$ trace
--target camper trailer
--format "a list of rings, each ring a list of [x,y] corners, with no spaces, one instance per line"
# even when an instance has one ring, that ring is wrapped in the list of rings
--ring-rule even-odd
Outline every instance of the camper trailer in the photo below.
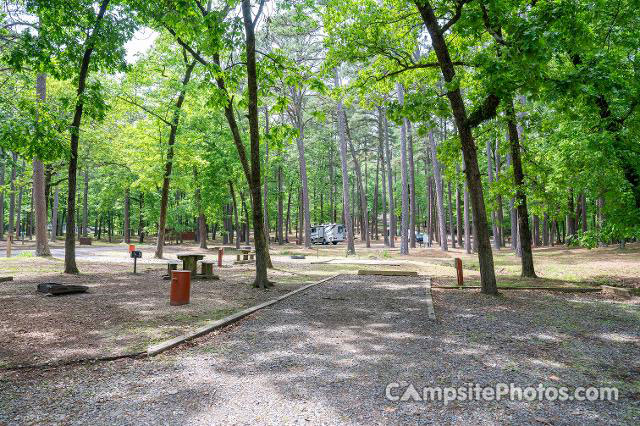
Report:
[[[311,227],[311,240],[313,244],[321,244],[326,245],[330,243],[335,245],[340,242],[345,240],[345,229],[344,225],[340,224],[323,224],[319,225],[315,225]]]

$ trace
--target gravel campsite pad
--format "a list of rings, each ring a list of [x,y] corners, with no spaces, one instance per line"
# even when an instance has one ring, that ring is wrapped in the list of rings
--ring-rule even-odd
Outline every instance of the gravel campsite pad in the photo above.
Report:
[[[154,358],[18,371],[3,371],[0,383],[0,423],[65,423],[218,424],[293,423],[358,424],[417,423],[476,424],[480,423],[551,424],[634,423],[640,413],[640,369],[639,312],[637,304],[612,301],[593,295],[519,291],[506,292],[496,298],[469,291],[432,290],[437,320],[427,319],[425,278],[353,276],[343,275],[271,306],[218,333],[205,336]],[[397,383],[392,392],[398,395],[411,384],[418,390],[425,386],[464,386],[471,382],[490,387],[500,383],[514,383],[521,386],[616,386],[620,389],[619,401],[574,402],[522,401],[457,401],[448,403],[426,401],[391,401],[385,398],[385,389],[389,383]]]
[[[80,269],[87,272],[79,275],[54,274],[20,277],[14,281],[0,284],[0,368],[21,365],[28,365],[121,355],[144,351],[148,345],[172,338],[203,325],[207,321],[216,320],[240,310],[279,296],[304,284],[305,277],[299,278],[283,271],[274,271],[272,275],[280,284],[272,291],[251,289],[253,272],[252,267],[216,268],[215,272],[220,275],[221,280],[191,280],[191,304],[181,306],[169,306],[170,280],[163,279],[166,269],[166,260],[163,264],[146,265],[140,268],[141,273],[133,276],[130,264],[80,262]],[[85,285],[89,287],[88,293],[51,297],[36,292],[37,284],[44,282]]]

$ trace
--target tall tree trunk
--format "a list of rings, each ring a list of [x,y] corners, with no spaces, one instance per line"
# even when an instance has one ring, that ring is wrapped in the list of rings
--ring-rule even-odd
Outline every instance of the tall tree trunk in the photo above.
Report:
[[[490,141],[487,140],[486,147],[488,178],[489,188],[493,184],[494,180],[493,169],[493,158],[491,145],[492,145]],[[497,222],[497,213],[494,207],[494,211],[492,213],[492,228],[494,240],[494,248],[499,251],[500,245],[498,229]]]
[[[521,162],[520,151],[519,133],[516,125],[514,107],[510,100],[507,113],[508,121],[507,120],[511,150],[511,157],[513,165],[514,181],[516,188],[516,198],[518,202],[517,210],[518,222],[518,233],[520,246],[522,253],[521,261],[522,267],[521,276],[535,278],[536,276],[533,263],[531,234],[529,227],[528,218],[527,199],[524,190],[524,175]]]
[[[549,218],[547,213],[545,212],[543,216],[542,236],[543,242],[543,246],[549,246]]]
[[[581,195],[581,223],[582,229],[581,229],[583,233],[587,232],[587,212],[586,197],[584,193],[584,191]]]
[[[502,195],[498,195],[496,199],[497,209],[496,222],[497,220],[498,245],[497,247],[500,248],[504,246],[503,229],[503,204]],[[495,144],[495,180],[497,183],[500,179],[501,159],[499,149],[499,140],[497,137]]]
[[[90,61],[96,42],[96,35],[99,31],[110,0],[102,0],[93,29],[87,37],[85,41],[85,48],[78,78],[78,83],[76,95],[76,103],[74,115],[70,130],[71,135],[70,146],[70,154],[68,166],[68,182],[67,217],[65,243],[65,273],[78,273],[75,256],[75,220],[77,180],[77,174],[78,146],[80,133],[80,129],[84,106],[84,96],[89,69]]]
[[[35,202],[36,228],[36,256],[50,256],[51,254],[48,246],[47,225],[47,201],[45,193],[45,173],[43,163],[38,159],[34,157],[32,165],[33,169],[33,198],[32,206]],[[37,74],[36,87],[39,102],[43,102],[46,98],[46,74]],[[4,166],[2,169],[2,180],[4,180]],[[0,199],[0,204],[4,201]],[[3,221],[3,216],[0,220]]]
[[[447,182],[448,194],[448,212],[451,240],[452,244],[452,248],[456,248],[455,227],[453,222],[452,203],[452,197],[451,182],[449,181]]]
[[[164,171],[160,210],[157,244],[155,254],[155,258],[163,258],[163,253],[168,203],[169,189],[172,171],[174,154],[174,147],[177,131],[179,125],[180,111],[185,100],[187,86],[191,78],[192,72],[196,64],[195,60],[190,63],[187,62],[185,56],[185,63],[186,67],[183,77],[180,91],[174,107],[174,112],[172,120],[170,124],[170,131],[168,141],[167,153]]]
[[[267,270],[271,263],[264,226],[263,212],[261,208],[262,204],[260,163],[260,145],[258,113],[258,95],[255,40],[255,23],[252,17],[250,0],[242,0],[242,7],[243,19],[246,37],[245,42],[247,67],[248,113],[250,144],[251,172],[250,187],[253,205],[254,240],[256,253],[256,278],[253,285],[258,288],[267,288],[273,285],[268,279]]]
[[[5,212],[4,203],[4,189],[0,193],[0,240],[4,239],[5,226],[4,219]],[[4,149],[0,148],[0,187],[4,187],[5,183],[5,174],[6,170],[5,163],[5,156]]]
[[[269,161],[269,148],[268,137],[265,137],[264,143],[265,147],[265,158],[264,162],[265,166],[264,177],[264,184],[263,194],[264,198],[263,203],[264,212],[263,214],[265,237],[267,245],[271,244],[270,243],[270,230],[269,221],[268,188],[268,183]],[[269,132],[269,119],[268,108],[265,108],[265,135],[268,136]]]
[[[16,225],[15,230],[16,234],[16,238],[19,238],[22,232],[21,226],[22,224],[22,205],[23,193],[24,189],[21,185],[18,194],[16,209]],[[23,162],[23,166],[20,171],[21,175],[24,171],[24,160]]]
[[[289,190],[288,193],[287,209],[286,214],[286,219],[285,224],[286,222],[285,238],[285,242],[289,243],[290,225],[290,218],[291,198],[291,190]]]
[[[396,227],[396,222],[395,207],[393,185],[393,178],[391,164],[391,156],[390,141],[388,121],[386,116],[386,112],[383,108],[383,113],[385,133],[385,157],[387,169],[387,173],[389,200],[389,247],[395,247]]]
[[[382,215],[383,233],[384,245],[389,246],[390,244],[387,219],[387,197],[386,192],[387,188],[386,173],[385,152],[384,147],[385,133],[383,125],[384,118],[383,120],[384,111],[382,107],[378,107],[378,131],[379,147],[378,151],[381,164],[382,194]]]
[[[425,166],[425,174],[427,190],[427,210],[428,214],[427,221],[427,246],[431,248],[433,240],[434,222],[434,211],[433,192],[432,173],[429,167],[431,161],[430,148],[426,139],[424,141],[425,154],[424,158]]]
[[[567,234],[570,236],[574,236],[576,232],[576,218],[574,215],[574,189],[570,187],[568,197],[568,212],[566,222]]]
[[[402,189],[401,193],[402,197],[401,228],[401,241],[400,254],[409,255],[409,243],[408,239],[409,225],[409,207],[407,163],[407,134],[408,120],[403,117],[401,128],[401,181]],[[397,83],[396,87],[398,94],[398,98],[400,105],[404,105],[404,89],[401,83]]]
[[[361,240],[365,241],[367,249],[370,247],[370,236],[368,230],[368,205],[362,177],[362,173],[360,163],[358,160],[349,128],[346,112],[343,109],[344,116],[345,130],[350,151],[353,161],[360,203],[361,223],[360,222],[361,236]]]
[[[238,212],[237,206],[236,197],[232,181],[230,179],[228,182],[232,199],[232,206],[233,212],[234,226],[236,230],[236,249],[240,249],[240,242],[241,238],[240,235],[241,229],[240,231]]]
[[[497,289],[493,259],[488,231],[482,184],[478,165],[476,148],[471,125],[468,119],[463,99],[459,87],[447,92],[458,130],[466,165],[465,170],[470,192],[470,199],[473,209],[473,218],[478,244],[478,255],[482,292],[488,294],[497,294]],[[454,66],[449,53],[442,29],[429,2],[424,0],[416,0],[416,5],[431,37],[431,41],[444,79],[448,83],[454,82],[455,74]]]
[[[380,159],[379,155],[376,162],[376,171],[374,187],[373,207],[372,212],[373,219],[370,231],[374,236],[374,240],[379,240],[378,218],[379,192],[379,179]]]
[[[123,239],[124,243],[129,244],[131,243],[131,237],[130,214],[130,187],[125,188],[124,200],[123,223]]]
[[[59,198],[59,189],[56,185],[54,192],[54,197],[52,209],[51,230],[51,242],[56,242],[57,238],[58,230]]]
[[[278,208],[277,227],[276,231],[278,243],[280,245],[284,244],[284,220],[283,216],[284,212],[283,199],[284,195],[283,190],[283,176],[282,163],[278,167],[278,172],[277,176],[278,182],[277,181],[278,191]]]
[[[409,176],[409,193],[410,215],[409,221],[410,225],[410,239],[409,243],[411,248],[416,248],[416,223],[417,211],[415,193],[415,168],[414,155],[413,132],[411,122],[407,120],[408,144],[408,154]]]
[[[475,236],[472,237],[471,227],[470,220],[470,207],[469,192],[467,186],[467,181],[465,180],[463,185],[464,203],[464,229],[465,249],[468,254],[472,253],[472,238],[475,238]]]
[[[16,189],[17,167],[17,155],[14,151],[12,154],[12,166],[10,182],[9,212],[8,233],[15,233],[16,228],[15,223],[15,215]]]
[[[433,131],[431,130],[428,137],[431,150],[431,159],[432,163],[436,188],[438,223],[439,227],[440,245],[442,251],[448,251],[447,236],[447,231],[445,222],[444,199],[443,189],[440,164],[437,158],[437,148],[434,136],[433,135]]]
[[[342,173],[343,193],[343,209],[345,220],[345,229],[347,233],[347,255],[351,254],[355,254],[355,250],[353,230],[352,219],[350,209],[349,180],[347,165],[347,142],[345,125],[342,100],[339,98],[337,105],[337,117],[338,131],[340,143],[340,152]],[[337,69],[335,71],[335,86],[337,89],[340,85],[340,80]]]
[[[198,235],[199,247],[202,249],[207,249],[207,231],[206,220],[202,200],[200,182],[199,182],[197,169],[194,166],[194,179],[196,187],[195,192],[195,198],[196,206],[198,213]]]
[[[138,221],[138,230],[139,242],[141,245],[144,241],[144,214],[143,210],[144,204],[144,193],[141,192],[139,195],[139,207],[138,216],[139,214]]]
[[[87,238],[88,226],[88,185],[89,183],[88,168],[85,168],[84,173],[83,201],[82,220],[82,224],[81,235]]]
[[[509,206],[511,229],[511,247],[514,252],[516,256],[521,257],[521,252],[519,244],[518,233],[518,228],[517,211],[515,207],[515,197],[512,197],[509,202]],[[512,154],[508,153],[507,158],[507,168],[511,168],[511,155]],[[507,138],[509,142],[509,136],[507,132]]]
[[[460,187],[458,183],[456,183],[456,189],[455,193],[456,201],[456,217],[457,239],[458,244],[462,249],[463,243],[462,237],[463,231],[462,212],[462,208],[461,204],[462,204],[460,191]],[[456,175],[459,175],[460,170],[458,165],[456,165]]]

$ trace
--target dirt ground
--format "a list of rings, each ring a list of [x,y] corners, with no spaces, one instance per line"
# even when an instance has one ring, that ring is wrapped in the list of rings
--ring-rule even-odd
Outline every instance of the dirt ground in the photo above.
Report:
[[[12,275],[15,281],[0,282],[0,368],[100,357],[117,356],[144,351],[148,345],[169,339],[214,320],[281,295],[311,281],[316,280],[315,276],[296,271],[282,262],[270,275],[278,284],[274,289],[265,291],[250,287],[255,269],[249,265],[231,265],[235,257],[232,252],[225,257],[225,267],[214,271],[220,276],[220,280],[193,280],[191,284],[191,303],[183,306],[169,306],[170,281],[162,278],[166,271],[166,262],[148,259],[152,254],[152,247],[142,250],[146,258],[138,266],[138,274],[134,275],[125,247],[98,246],[84,252],[78,260],[79,275],[62,274],[63,262],[58,258],[43,259],[21,255],[16,257],[0,259],[0,277]],[[37,284],[45,282],[86,285],[90,289],[84,294],[51,297],[35,292]],[[167,258],[175,258],[175,253],[200,250],[192,246],[168,248]],[[98,253],[107,260],[81,260],[87,257],[94,258]],[[209,252],[207,259],[215,260],[214,254]]]
[[[132,275],[132,264],[125,245],[100,243],[92,247],[77,247],[79,275],[63,275],[63,247],[61,241],[54,246],[52,258],[44,259],[32,257],[33,243],[14,245],[14,258],[0,258],[0,276],[14,276],[14,281],[0,283],[0,368],[86,358],[123,355],[143,351],[148,345],[173,337],[239,310],[278,296],[302,285],[337,273],[354,274],[360,269],[389,269],[412,270],[434,278],[434,285],[448,285],[454,281],[453,258],[460,257],[463,261],[466,284],[478,284],[479,275],[476,256],[467,254],[459,248],[444,252],[436,248],[412,248],[410,256],[400,256],[398,251],[374,242],[370,249],[358,244],[357,255],[345,258],[345,246],[316,246],[308,251],[294,245],[272,246],[271,253],[275,268],[270,272],[271,278],[278,283],[275,289],[267,291],[250,288],[254,267],[233,265],[234,251],[227,248],[224,268],[218,270],[220,281],[193,281],[192,286],[192,304],[173,308],[168,304],[169,281],[161,279],[166,269],[166,261],[153,259],[153,245],[140,245],[144,257],[139,264],[138,275]],[[605,284],[640,288],[640,245],[631,245],[621,251],[616,247],[594,249],[539,248],[534,251],[538,280],[519,279],[519,261],[508,248],[493,253],[499,285],[534,286],[591,286]],[[90,289],[87,294],[57,297],[47,297],[35,292],[37,284],[43,282],[69,283],[87,285]],[[177,253],[202,251],[193,244],[166,247],[166,257],[175,259]],[[305,260],[291,260],[291,254],[306,254]],[[207,258],[213,260],[216,254],[210,251]],[[5,254],[3,241],[0,245],[0,254]]]
[[[437,319],[427,317],[424,277],[393,277],[341,275],[249,316],[234,325],[202,337],[155,357],[15,371],[0,371],[0,423],[17,424],[343,424],[347,425],[428,424],[537,424],[546,425],[601,424],[636,425],[640,414],[640,313],[637,304],[605,299],[595,294],[568,294],[539,291],[504,291],[498,298],[469,291],[435,289],[432,293]],[[522,387],[566,387],[570,393],[580,387],[614,387],[619,390],[618,399],[587,401],[530,400],[505,397],[499,401],[478,399],[450,401],[400,398],[411,384],[421,396],[423,387],[466,387],[470,383],[490,388],[502,383]],[[395,383],[394,399],[387,397],[388,385]]]

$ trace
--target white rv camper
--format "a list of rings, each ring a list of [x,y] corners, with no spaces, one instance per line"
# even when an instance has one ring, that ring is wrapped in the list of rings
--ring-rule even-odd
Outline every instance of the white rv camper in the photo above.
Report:
[[[315,225],[311,227],[311,240],[313,244],[321,244],[326,245],[330,243],[335,245],[345,240],[345,229],[344,225],[340,224],[322,224],[320,225]]]

